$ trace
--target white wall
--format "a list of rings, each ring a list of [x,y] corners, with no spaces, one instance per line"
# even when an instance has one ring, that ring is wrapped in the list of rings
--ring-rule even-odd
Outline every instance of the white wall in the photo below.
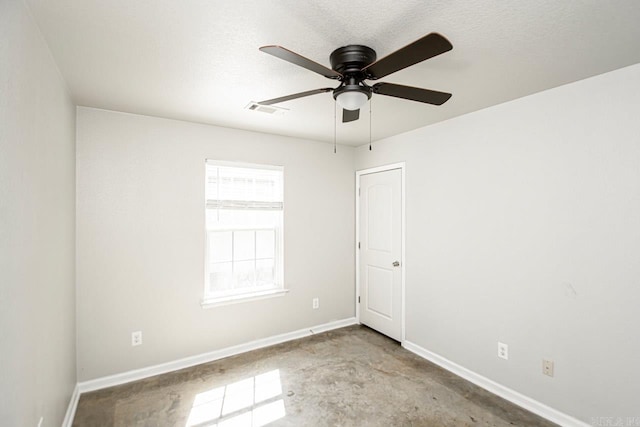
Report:
[[[23,2],[19,0],[1,0],[0,5],[0,419],[0,424],[8,426],[36,426],[42,415],[46,426],[60,425],[76,382],[75,327],[75,176],[75,110],[45,42]]]
[[[357,169],[401,161],[407,161],[407,234],[406,247],[407,339],[452,361],[559,410],[589,422],[595,416],[640,416],[640,337],[638,319],[640,303],[640,65],[636,65],[453,119],[376,143],[371,152],[362,146],[356,153]],[[555,360],[555,378],[541,375],[541,359]],[[497,341],[509,344],[510,360],[497,359]]]
[[[161,363],[324,323],[354,316],[354,267],[353,148],[341,146],[335,155],[332,145],[212,126],[78,107],[77,162],[78,198],[77,212],[78,284],[78,357],[80,381]],[[285,286],[291,290],[286,296],[206,309],[200,307],[204,283],[204,158],[255,163],[283,165],[285,173]],[[143,346],[131,347],[129,335],[136,330],[143,331]],[[320,297],[320,310],[311,310],[312,297]]]

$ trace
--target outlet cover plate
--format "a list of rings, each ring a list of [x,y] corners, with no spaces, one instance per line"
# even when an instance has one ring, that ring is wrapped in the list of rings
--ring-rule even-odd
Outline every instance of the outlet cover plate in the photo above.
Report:
[[[543,360],[542,367],[542,373],[547,376],[552,377],[554,376],[554,362],[550,360]]]
[[[504,343],[500,342],[498,342],[498,357],[503,359],[508,360],[509,357],[508,352],[508,345]]]
[[[140,331],[136,331],[131,333],[131,345],[134,346],[138,346],[142,344],[142,332]]]

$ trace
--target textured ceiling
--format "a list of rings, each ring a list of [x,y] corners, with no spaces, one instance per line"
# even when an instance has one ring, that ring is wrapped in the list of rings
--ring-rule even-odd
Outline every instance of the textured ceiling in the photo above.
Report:
[[[567,83],[640,62],[640,0],[572,0],[378,1],[316,1],[108,0],[27,0],[78,105],[151,115],[333,142],[334,132],[334,101],[329,93],[282,103],[288,110],[284,115],[269,115],[244,109],[248,103],[337,84],[335,82],[258,51],[261,45],[278,44],[329,67],[329,55],[335,48],[349,44],[363,44],[374,48],[380,58],[432,31],[445,35],[454,45],[454,50],[380,80],[454,93],[450,101],[438,107],[374,94],[371,125],[373,141]],[[362,112],[360,121],[336,125],[338,143],[360,145],[369,142],[369,111]]]

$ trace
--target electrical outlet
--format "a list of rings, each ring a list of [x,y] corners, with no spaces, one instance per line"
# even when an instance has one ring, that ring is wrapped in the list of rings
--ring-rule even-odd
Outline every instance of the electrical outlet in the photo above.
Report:
[[[39,421],[37,427],[42,427],[44,419],[43,416],[41,416]]]
[[[503,359],[508,360],[508,345],[500,342],[498,342],[498,357]]]
[[[542,367],[542,373],[545,375],[552,377],[554,376],[554,362],[549,360],[543,360]]]
[[[132,332],[131,337],[131,345],[134,346],[138,346],[142,344],[142,332],[140,331],[135,331],[137,332]]]
[[[313,298],[312,303],[312,308],[314,309],[318,309],[319,307],[319,298],[315,297],[317,298]]]

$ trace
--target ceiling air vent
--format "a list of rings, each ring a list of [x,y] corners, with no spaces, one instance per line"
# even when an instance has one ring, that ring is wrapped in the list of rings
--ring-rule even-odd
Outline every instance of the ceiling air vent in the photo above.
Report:
[[[271,105],[263,105],[256,102],[251,102],[244,108],[246,109],[272,115],[280,115],[285,113],[288,109]]]

